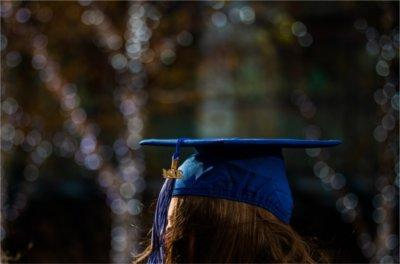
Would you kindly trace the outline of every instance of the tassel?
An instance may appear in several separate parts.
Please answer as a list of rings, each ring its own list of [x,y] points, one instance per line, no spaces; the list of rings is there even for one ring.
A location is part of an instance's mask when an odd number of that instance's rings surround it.
[[[151,241],[152,247],[152,251],[148,260],[148,263],[154,264],[159,263],[164,263],[164,234],[167,223],[168,210],[170,202],[172,198],[172,192],[175,180],[176,179],[166,179],[160,192],[157,202],[153,224]]]
[[[160,192],[157,202],[154,219],[152,231],[151,243],[152,247],[152,251],[149,257],[148,262],[149,264],[153,264],[164,263],[164,250],[165,252],[164,237],[165,230],[167,223],[168,211],[170,202],[172,198],[172,193],[175,181],[175,178],[167,178],[164,183]],[[184,139],[183,138],[177,140],[175,153],[173,154],[172,159],[178,161],[180,154],[180,145]]]

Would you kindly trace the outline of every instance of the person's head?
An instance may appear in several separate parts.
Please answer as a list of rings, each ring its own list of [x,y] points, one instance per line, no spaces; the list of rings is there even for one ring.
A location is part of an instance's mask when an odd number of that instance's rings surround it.
[[[295,231],[289,225],[282,222],[266,210],[262,208],[244,203],[223,199],[195,196],[178,196],[172,198],[168,212],[168,223],[164,237],[165,253],[165,263],[172,263],[253,263],[257,262],[270,263],[283,262],[310,263],[317,262],[322,260],[312,252],[309,247]],[[151,251],[151,244],[136,261],[140,262],[146,260]]]
[[[165,146],[175,146],[176,150],[172,157],[171,169],[162,171],[166,179],[158,197],[152,231],[151,246],[138,260],[143,260],[147,255],[150,263],[197,262],[313,262],[309,249],[302,240],[289,226],[293,205],[293,201],[286,173],[282,152],[282,148],[305,148],[334,146],[341,142],[335,140],[331,141],[284,139],[248,139],[230,138],[226,139],[188,139],[164,140],[152,139],[140,141],[142,145]],[[195,147],[197,152],[185,160],[178,169],[180,146]]]

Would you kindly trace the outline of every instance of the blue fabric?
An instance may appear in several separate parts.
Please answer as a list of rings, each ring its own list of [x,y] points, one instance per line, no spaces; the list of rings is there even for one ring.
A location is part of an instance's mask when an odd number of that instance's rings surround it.
[[[174,159],[179,159],[180,155],[180,149],[182,142],[186,139],[182,138],[180,138],[176,140],[175,146],[175,148],[176,146],[175,151],[172,157]]]
[[[211,159],[201,154],[195,154],[186,160],[179,168],[183,173],[183,178],[175,180],[172,196],[189,195],[202,196],[220,198],[242,202],[261,207],[267,210],[273,214],[279,219],[285,223],[289,223],[290,218],[293,206],[292,198],[288,182],[286,177],[284,161],[280,154],[274,154],[259,157],[242,159],[237,160],[228,158]]]
[[[164,245],[163,240],[167,219],[168,208],[172,196],[190,195],[212,197],[242,202],[261,207],[269,211],[284,223],[289,223],[293,207],[293,202],[285,171],[285,166],[282,154],[282,148],[314,148],[335,146],[342,143],[338,140],[310,140],[288,139],[216,138],[212,139],[149,139],[141,141],[140,145],[161,146],[175,146],[176,148],[173,158],[179,158],[181,147],[194,147],[199,152],[191,156],[179,167],[183,174],[182,178],[174,180],[167,179],[164,184],[159,196],[154,219],[152,235],[152,251],[148,263],[164,263]]]
[[[163,185],[158,198],[155,212],[152,230],[152,235],[151,239],[152,251],[148,259],[148,263],[163,263],[164,255],[164,245],[163,241],[165,233],[165,229],[167,225],[167,217],[169,205],[172,197],[172,192],[175,180],[171,179],[166,179]]]
[[[141,145],[159,146],[176,146],[178,140],[180,140],[180,146],[190,146],[194,147],[205,146],[223,146],[221,145],[230,146],[270,146],[270,147],[274,146],[282,148],[314,148],[335,146],[341,144],[341,140],[312,140],[290,139],[250,138],[216,138],[196,139],[187,138],[183,139],[147,139],[140,142]]]

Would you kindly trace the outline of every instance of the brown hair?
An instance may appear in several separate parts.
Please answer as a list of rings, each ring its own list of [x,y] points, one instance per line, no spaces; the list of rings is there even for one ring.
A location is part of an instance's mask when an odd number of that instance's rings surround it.
[[[291,263],[289,262],[304,263],[326,262],[326,260],[320,253],[311,250],[301,237],[287,224],[282,222],[270,213],[264,209],[244,203],[222,199],[194,196],[173,197],[176,206],[170,219],[172,224],[165,234],[166,263],[191,263],[208,262],[229,263],[238,262],[245,263],[266,262]],[[151,250],[150,244],[145,251],[137,257],[134,263],[144,262],[150,254]]]

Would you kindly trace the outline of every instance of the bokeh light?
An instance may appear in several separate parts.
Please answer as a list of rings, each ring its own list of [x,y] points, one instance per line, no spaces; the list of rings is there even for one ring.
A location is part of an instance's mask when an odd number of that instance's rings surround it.
[[[184,3],[176,2],[103,2],[80,0],[62,3],[2,1],[0,12],[3,28],[0,37],[0,48],[2,55],[1,105],[2,197],[2,222],[0,228],[0,240],[5,242],[3,251],[22,251],[21,244],[28,240],[23,233],[26,227],[34,226],[41,232],[44,241],[56,233],[51,221],[34,214],[66,218],[75,214],[57,199],[64,197],[62,201],[80,201],[73,208],[85,208],[78,216],[83,227],[93,233],[94,241],[106,241],[107,248],[95,252],[108,256],[102,262],[127,262],[144,248],[141,243],[151,222],[151,202],[159,189],[161,181],[159,171],[169,160],[169,153],[143,152],[138,142],[145,137],[217,136],[294,137],[313,139],[336,137],[343,139],[343,146],[336,150],[308,149],[300,155],[290,153],[288,174],[299,198],[298,212],[293,222],[309,234],[311,226],[304,226],[305,215],[313,220],[320,219],[305,212],[315,207],[330,228],[322,227],[324,220],[318,220],[314,227],[325,241],[333,241],[330,251],[338,259],[368,261],[376,263],[397,263],[399,259],[398,211],[399,165],[398,147],[399,111],[398,73],[399,41],[398,16],[393,15],[399,3],[327,3],[326,7],[312,3],[221,1]],[[40,243],[34,241],[32,249],[21,255],[20,262],[29,262],[30,254],[48,257],[52,250],[40,253]],[[71,240],[76,246],[74,254],[79,255],[85,239],[73,240],[71,231]],[[96,218],[88,224],[83,220],[91,209]],[[49,208],[40,212],[40,201],[45,201]],[[336,231],[334,240],[325,238]],[[72,230],[78,232],[80,225],[73,225]],[[82,263],[82,258],[69,261]]]

